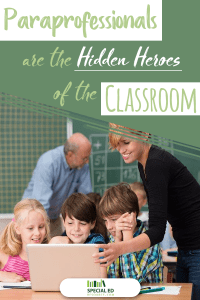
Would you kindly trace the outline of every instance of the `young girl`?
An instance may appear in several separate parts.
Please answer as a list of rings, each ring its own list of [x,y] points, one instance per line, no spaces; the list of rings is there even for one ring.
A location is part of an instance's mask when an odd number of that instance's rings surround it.
[[[30,280],[28,261],[27,257],[26,248],[26,244],[35,244],[48,243],[49,239],[49,233],[48,218],[46,212],[44,208],[40,202],[34,199],[24,199],[17,203],[14,209],[14,218],[6,227],[1,235],[0,240],[0,281],[13,282],[18,282],[28,280]]]
[[[64,201],[61,212],[64,224],[66,231],[62,236],[53,237],[49,243],[63,243],[86,244],[90,243],[91,244],[104,244],[105,242],[103,236],[99,233],[97,233],[96,228],[98,227],[97,220],[96,204],[86,195],[81,193],[74,193]]]

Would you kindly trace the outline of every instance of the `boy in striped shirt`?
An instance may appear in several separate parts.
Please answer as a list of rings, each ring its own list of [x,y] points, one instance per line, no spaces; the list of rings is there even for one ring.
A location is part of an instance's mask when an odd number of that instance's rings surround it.
[[[109,233],[109,242],[117,242],[129,240],[146,231],[146,229],[141,221],[137,220],[137,218],[139,211],[138,201],[137,197],[128,184],[124,183],[121,183],[117,185],[110,187],[104,194],[100,202],[99,207],[100,213],[105,222],[105,224]],[[129,253],[119,256],[117,260],[109,266],[107,270],[108,274],[108,278],[133,278],[138,280],[139,282],[156,283],[162,282],[163,278],[163,266],[160,246],[157,243],[157,245],[141,251]]]

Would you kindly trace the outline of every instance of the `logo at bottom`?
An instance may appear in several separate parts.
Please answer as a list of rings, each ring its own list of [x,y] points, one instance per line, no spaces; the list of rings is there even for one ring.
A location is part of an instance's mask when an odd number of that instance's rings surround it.
[[[88,279],[82,278],[81,279],[77,278],[71,278],[63,280],[60,286],[60,290],[63,295],[67,297],[133,297],[139,294],[140,290],[140,286],[139,282],[135,279],[130,278],[124,279],[108,279],[92,278]]]

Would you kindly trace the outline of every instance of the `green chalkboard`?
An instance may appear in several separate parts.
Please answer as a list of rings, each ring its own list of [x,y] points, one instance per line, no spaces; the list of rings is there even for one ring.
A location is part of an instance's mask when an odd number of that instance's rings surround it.
[[[0,213],[12,213],[16,203],[21,200],[23,193],[29,182],[38,159],[41,154],[62,144],[66,141],[66,118],[59,117],[55,115],[50,116],[30,111],[7,104],[2,96],[2,102],[0,105],[0,172]]]
[[[0,107],[0,125],[1,123],[0,137],[0,213],[11,213],[15,204],[20,200],[29,181],[38,159],[42,153],[65,143],[67,135],[66,117],[55,116],[56,114],[45,115],[37,112],[10,105],[10,103],[4,102],[4,98],[2,95]],[[112,152],[108,146],[108,137],[107,132],[103,133],[101,127],[92,128],[88,123],[73,119],[73,132],[80,132],[86,135],[90,140],[92,144],[92,152],[90,160],[90,168],[93,191],[102,194],[108,187],[123,181],[130,183],[136,181],[140,181],[140,177],[138,171],[136,162],[129,165],[125,164],[120,154],[116,151]],[[165,139],[157,137],[157,144],[165,148],[178,158],[190,171],[200,184],[200,165],[198,156],[190,155],[184,153],[184,147],[171,141],[166,141]]]
[[[77,120],[74,124],[74,132],[80,131],[88,137],[92,143],[92,154],[90,160],[90,166],[92,182],[94,191],[99,193],[102,195],[106,188],[113,185],[123,181],[130,183],[136,181],[141,181],[139,173],[137,167],[137,163],[129,164],[125,164],[121,156],[117,151],[113,151],[109,150],[108,139],[108,135],[101,132],[95,129],[90,128],[87,124]],[[186,166],[200,184],[200,168],[199,157],[195,155],[195,150],[193,155],[185,154],[185,145],[181,145],[169,140],[167,140],[161,137],[152,138],[153,141],[156,140],[156,144],[161,147],[168,151],[178,159]]]

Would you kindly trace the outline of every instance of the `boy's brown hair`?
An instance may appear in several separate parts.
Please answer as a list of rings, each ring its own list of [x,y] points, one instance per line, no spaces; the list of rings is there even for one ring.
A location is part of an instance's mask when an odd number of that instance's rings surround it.
[[[69,218],[75,217],[74,218],[88,223],[92,223],[96,220],[97,216],[96,211],[96,206],[94,202],[86,195],[81,193],[74,193],[66,199],[62,206],[61,212],[64,222],[67,214]]]
[[[101,195],[99,193],[91,192],[92,193],[88,193],[87,195],[95,204],[97,207],[99,204],[101,199]]]
[[[136,195],[131,189],[128,183],[120,183],[114,186],[113,186],[106,190],[100,202],[99,207],[99,211],[102,217],[108,217],[112,215],[119,214],[123,214],[127,212],[132,213],[130,212],[135,212],[137,217],[139,212],[138,199]]]

